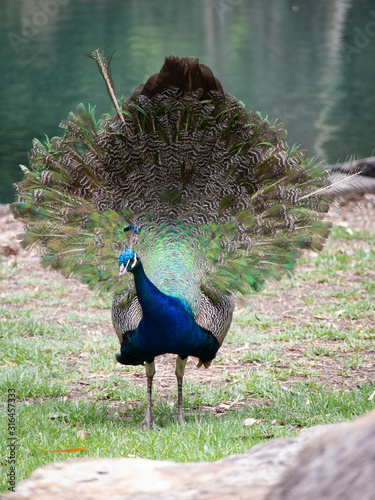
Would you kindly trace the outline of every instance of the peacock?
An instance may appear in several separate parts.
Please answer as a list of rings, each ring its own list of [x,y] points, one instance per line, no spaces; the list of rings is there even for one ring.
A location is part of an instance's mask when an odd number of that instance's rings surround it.
[[[21,237],[23,248],[39,246],[43,265],[61,271],[65,276],[76,275],[90,287],[113,294],[112,321],[121,346],[117,361],[125,365],[145,365],[147,380],[147,407],[143,427],[152,428],[152,388],[156,357],[167,352],[177,355],[175,371],[178,389],[177,420],[183,422],[182,388],[185,366],[189,355],[199,360],[197,366],[209,367],[223,342],[231,324],[235,297],[260,290],[267,280],[278,280],[285,275],[290,276],[302,251],[306,249],[321,250],[331,227],[323,218],[329,207],[329,176],[323,165],[295,146],[288,148],[283,124],[276,122],[272,125],[257,112],[246,113],[243,103],[225,92],[209,67],[190,57],[167,57],[160,71],[138,87],[129,98],[117,100],[111,76],[111,53],[95,50],[90,56],[98,65],[115,109],[115,115],[107,114],[97,121],[92,107],[81,104],[61,125],[65,130],[63,137],[47,138],[43,143],[35,139],[29,155],[30,168],[23,166],[24,179],[16,185],[16,200],[12,207],[13,215],[24,220],[25,230]]]

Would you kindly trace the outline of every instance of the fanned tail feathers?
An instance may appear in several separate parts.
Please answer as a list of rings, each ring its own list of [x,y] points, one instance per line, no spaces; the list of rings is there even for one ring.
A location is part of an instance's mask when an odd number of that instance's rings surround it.
[[[66,130],[64,137],[41,143],[36,140],[30,154],[31,169],[17,186],[18,200],[13,206],[14,215],[25,219],[27,231],[23,238],[23,246],[40,245],[45,263],[67,274],[77,273],[87,284],[121,292],[133,286],[129,276],[118,282],[116,257],[126,244],[123,226],[134,225],[141,233],[133,246],[141,256],[146,271],[168,291],[178,287],[167,273],[158,272],[158,265],[169,260],[178,276],[190,275],[195,287],[199,286],[212,296],[258,290],[268,278],[280,279],[283,274],[290,274],[302,249],[320,249],[328,234],[329,225],[321,220],[329,205],[329,198],[320,190],[329,186],[328,174],[321,165],[309,159],[295,147],[288,148],[285,141],[286,132],[281,124],[271,125],[257,113],[248,114],[235,98],[223,93],[220,83],[206,66],[199,64],[197,59],[169,57],[160,72],[153,76],[119,107],[113,91],[113,99],[117,114],[113,117],[106,116],[97,124],[93,110],[80,105],[63,125]],[[105,79],[111,98],[113,89],[109,67],[110,58],[95,51],[93,57]],[[189,298],[193,309],[196,295]],[[176,268],[178,257],[182,264]]]

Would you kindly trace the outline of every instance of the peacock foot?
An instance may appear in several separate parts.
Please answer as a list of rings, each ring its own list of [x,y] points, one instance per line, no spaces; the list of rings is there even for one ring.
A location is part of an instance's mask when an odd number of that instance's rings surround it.
[[[185,419],[183,414],[182,413],[177,415],[177,419],[178,423],[183,424],[181,423],[185,423]]]
[[[178,424],[179,423],[184,423],[185,421],[184,414],[182,408],[178,408],[177,417]]]
[[[142,421],[140,425],[145,429],[152,429],[153,425],[153,419],[150,415],[146,415],[146,416],[143,421]]]

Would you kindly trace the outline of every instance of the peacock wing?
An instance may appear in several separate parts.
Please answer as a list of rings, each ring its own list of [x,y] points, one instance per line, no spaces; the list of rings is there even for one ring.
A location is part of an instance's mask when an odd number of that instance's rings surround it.
[[[219,296],[206,289],[205,291],[201,290],[200,293],[200,304],[195,319],[196,323],[201,327],[211,332],[221,346],[228,331],[230,326],[235,305],[233,297],[229,295],[225,296]]]

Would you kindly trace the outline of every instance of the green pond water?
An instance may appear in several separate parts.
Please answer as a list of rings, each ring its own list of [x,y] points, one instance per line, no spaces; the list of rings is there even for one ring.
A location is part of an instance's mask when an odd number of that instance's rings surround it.
[[[112,111],[112,106],[94,62],[82,54],[97,48],[117,49],[112,66],[112,73],[118,96],[129,95],[137,85],[159,69],[166,55],[196,56],[211,67],[226,91],[244,102],[248,110],[258,110],[272,121],[278,118],[285,123],[289,134],[288,144],[298,143],[329,163],[343,161],[352,155],[363,157],[374,155],[375,141],[375,0],[162,0],[0,0],[1,37],[0,60],[0,203],[12,202],[14,195],[13,183],[21,178],[20,163],[28,165],[27,151],[36,137],[60,135],[59,123],[81,102],[96,105],[97,115]]]

